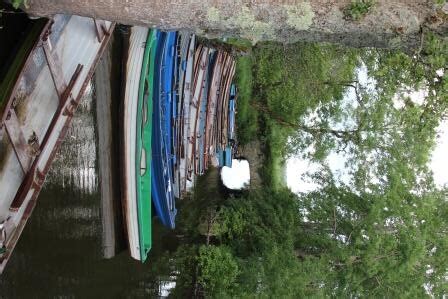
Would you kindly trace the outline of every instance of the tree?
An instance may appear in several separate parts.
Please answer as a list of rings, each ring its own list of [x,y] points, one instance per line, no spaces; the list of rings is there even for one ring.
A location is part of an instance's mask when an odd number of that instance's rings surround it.
[[[446,252],[446,238],[439,237],[447,230],[447,219],[437,215],[441,205],[446,206],[446,194],[434,189],[418,195],[397,180],[379,192],[355,191],[348,186],[336,186],[332,180],[327,178],[327,183],[321,189],[299,197],[303,217],[308,220],[302,224],[297,245],[304,260],[318,260],[326,262],[324,266],[328,274],[323,282],[328,295],[347,296],[390,297],[423,297],[426,293],[424,285],[432,285],[432,294],[439,297],[446,293],[446,278],[448,263],[444,258],[440,259],[442,254],[439,250]]]
[[[448,26],[446,19],[446,6],[427,0],[407,1],[396,1],[376,0],[367,9],[359,9],[360,0],[334,2],[327,4],[317,0],[299,1],[292,4],[278,4],[268,0],[251,2],[239,1],[178,1],[169,3],[161,0],[143,1],[125,1],[121,0],[107,1],[81,0],[77,1],[65,0],[56,1],[48,0],[29,0],[27,4],[29,13],[42,16],[47,16],[59,13],[74,14],[115,21],[125,24],[157,26],[166,29],[190,29],[208,37],[237,36],[256,42],[260,40],[275,40],[285,42],[303,41],[340,43],[354,47],[402,48],[410,52],[419,48],[422,29],[446,35]],[[355,13],[358,17],[354,18]]]
[[[214,297],[221,298],[220,294],[224,294],[228,293],[229,288],[233,287],[239,272],[238,264],[231,252],[226,246],[203,246],[199,247],[198,265],[200,272],[198,280],[202,285],[206,294],[208,294]]]
[[[416,177],[426,175],[431,151],[434,146],[438,126],[441,120],[446,119],[448,110],[448,77],[447,72],[448,42],[433,35],[427,35],[419,54],[412,57],[401,52],[370,49],[354,51],[335,47],[316,47],[311,58],[302,50],[294,56],[294,46],[286,46],[283,50],[278,46],[259,46],[255,54],[259,63],[255,71],[260,97],[266,100],[257,102],[256,107],[263,112],[271,127],[284,127],[276,130],[284,133],[282,145],[289,140],[286,152],[299,154],[323,164],[330,153],[336,153],[344,155],[353,180],[363,181],[366,185],[358,187],[367,188],[373,180],[389,180],[388,176],[393,173],[408,184],[412,184]],[[419,92],[423,95],[416,99],[411,97],[412,92]],[[359,180],[365,175],[371,180]]]
[[[290,298],[301,297],[426,297],[428,290],[437,298],[447,293],[446,280],[448,263],[446,234],[448,229],[446,191],[435,189],[431,182],[425,182],[428,186],[423,193],[416,192],[396,179],[380,190],[356,190],[356,186],[341,185],[334,180],[332,173],[328,170],[321,175],[322,187],[318,190],[305,194],[295,195],[286,190],[264,190],[254,191],[239,198],[230,198],[221,206],[218,219],[221,229],[213,245],[183,245],[174,259],[180,263],[177,268],[180,276],[174,294],[192,294],[208,297],[221,297],[244,298],[249,296]]]

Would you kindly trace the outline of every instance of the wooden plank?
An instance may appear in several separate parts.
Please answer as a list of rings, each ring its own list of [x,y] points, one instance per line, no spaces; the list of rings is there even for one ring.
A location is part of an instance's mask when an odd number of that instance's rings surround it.
[[[29,170],[32,158],[29,154],[29,150],[31,150],[25,138],[22,130],[17,116],[14,109],[10,109],[7,117],[4,123],[6,130],[7,134],[9,138],[15,153],[23,171],[25,174]]]

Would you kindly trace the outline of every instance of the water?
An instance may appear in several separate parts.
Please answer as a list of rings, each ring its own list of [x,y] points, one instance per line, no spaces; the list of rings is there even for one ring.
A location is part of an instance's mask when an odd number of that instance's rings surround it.
[[[171,273],[175,271],[170,267],[167,252],[175,248],[176,242],[174,234],[164,229],[154,221],[153,236],[153,248],[145,264],[132,260],[126,250],[111,260],[102,259],[102,245],[101,206],[98,182],[97,152],[94,112],[94,89],[89,88],[72,122],[66,138],[60,148],[38,199],[37,205],[0,280],[0,298],[34,298],[38,297],[51,298],[95,297],[100,298],[147,297],[159,297],[167,294],[174,283]]]

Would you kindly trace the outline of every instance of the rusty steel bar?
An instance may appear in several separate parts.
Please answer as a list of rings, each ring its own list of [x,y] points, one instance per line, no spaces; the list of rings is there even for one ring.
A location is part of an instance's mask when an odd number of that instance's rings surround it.
[[[94,19],[95,28],[95,32],[96,32],[98,42],[100,42],[103,40],[105,35],[110,35],[110,32],[107,31],[106,25],[104,20],[98,20]]]
[[[52,46],[48,37],[42,43],[42,47],[44,51],[46,59],[50,72],[52,78],[58,95],[60,100],[62,99],[64,93],[67,89],[67,85],[64,79],[63,73],[60,60],[56,52],[52,51]]]
[[[66,89],[63,93],[63,97],[61,98],[56,112],[53,117],[49,127],[46,132],[44,139],[42,141],[40,148],[40,152],[42,153],[47,145],[48,141],[52,135],[54,127],[62,115],[64,111],[70,103],[65,99],[70,96],[72,88],[77,80],[82,69],[82,65],[78,65],[78,66],[71,78],[70,82]],[[42,187],[40,186],[44,183],[41,180],[35,181],[36,175],[39,171],[37,167],[41,157],[39,153],[39,156],[35,160],[31,169],[27,174],[19,189],[19,191],[16,195],[10,207],[10,211],[16,211],[20,208],[23,203],[30,188],[34,186]],[[44,176],[47,174],[45,172]]]

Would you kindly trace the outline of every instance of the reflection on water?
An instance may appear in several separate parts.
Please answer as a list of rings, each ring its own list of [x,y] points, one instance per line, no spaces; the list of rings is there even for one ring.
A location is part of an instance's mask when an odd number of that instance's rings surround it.
[[[102,259],[100,197],[98,185],[94,118],[93,111],[93,88],[90,88],[75,116],[66,138],[61,147],[38,199],[37,205],[0,280],[0,298],[71,297],[83,297],[114,298],[143,296],[148,297],[157,297],[169,295],[167,289],[173,287],[173,271],[165,252],[175,244],[175,237],[156,223],[153,233],[153,248],[147,262],[143,265],[131,259],[126,251],[110,260]]]
[[[64,188],[67,186],[72,186],[81,192],[91,194],[97,192],[97,171],[95,167],[96,159],[95,128],[94,124],[92,95],[94,90],[90,84],[85,95],[79,106],[75,117],[73,118],[71,126],[67,133],[66,139],[62,144],[60,149],[54,162],[50,173],[47,179],[48,183],[60,185]]]

